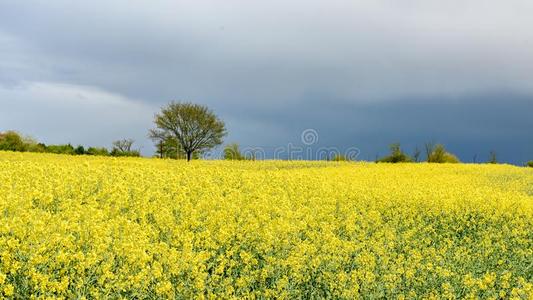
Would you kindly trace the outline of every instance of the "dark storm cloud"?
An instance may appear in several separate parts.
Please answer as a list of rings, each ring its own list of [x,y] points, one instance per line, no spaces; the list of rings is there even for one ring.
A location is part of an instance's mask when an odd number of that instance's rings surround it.
[[[289,109],[265,111],[241,110],[245,120],[266,123],[270,120],[275,119],[285,142],[285,149],[288,143],[302,146],[300,133],[307,129],[314,129],[318,134],[318,142],[311,147],[315,149],[335,145],[341,152],[352,147],[360,148],[360,159],[374,160],[377,155],[381,156],[386,154],[391,143],[401,142],[403,147],[408,153],[412,153],[417,146],[422,151],[426,142],[443,143],[465,162],[471,162],[475,155],[478,162],[488,160],[489,151],[496,151],[500,160],[521,163],[527,161],[533,152],[533,144],[531,140],[531,130],[533,123],[530,113],[533,109],[533,98],[529,96],[506,94],[491,94],[483,96],[473,96],[465,98],[442,98],[429,102],[423,99],[407,99],[399,101],[380,103],[350,103],[345,100],[330,100],[326,103],[320,99],[311,99],[303,106],[296,106]],[[275,148],[278,144],[262,144],[268,150]],[[264,139],[259,138],[256,143],[264,143]],[[251,132],[249,139],[254,139]]]
[[[45,141],[108,144],[114,139],[129,135],[139,140],[145,153],[150,153],[150,143],[145,136],[154,112],[168,100],[189,100],[210,105],[227,121],[231,134],[227,139],[249,145],[279,146],[298,139],[300,130],[317,127],[321,134],[321,142],[346,148],[354,142],[362,151],[362,158],[374,158],[376,152],[384,153],[389,142],[400,141],[411,147],[428,139],[446,143],[466,161],[475,153],[495,149],[506,160],[518,163],[532,155],[533,135],[526,129],[532,125],[524,112],[533,108],[533,22],[529,15],[533,5],[525,1],[386,1],[216,1],[65,1],[25,1],[3,0],[0,8],[0,129],[12,128],[33,134]]]

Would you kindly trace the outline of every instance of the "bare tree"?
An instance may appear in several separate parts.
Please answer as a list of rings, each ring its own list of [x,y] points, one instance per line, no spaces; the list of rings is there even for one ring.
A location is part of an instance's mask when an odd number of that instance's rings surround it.
[[[140,156],[140,150],[133,150],[132,147],[134,143],[134,139],[121,139],[123,140],[118,140],[113,142],[113,148],[110,154],[113,156]]]
[[[131,152],[132,150],[132,146],[134,142],[134,140],[132,139],[121,139],[123,140],[118,140],[113,142],[113,148],[121,152]]]
[[[425,149],[427,162],[431,162],[431,157],[434,150],[435,146],[433,142],[429,142],[425,144]]]
[[[413,154],[413,158],[415,162],[419,162],[420,157],[421,153],[420,149],[417,147],[416,146]]]
[[[489,156],[489,160],[488,162],[492,164],[496,164],[498,163],[497,156],[496,152],[494,151],[490,151]]]

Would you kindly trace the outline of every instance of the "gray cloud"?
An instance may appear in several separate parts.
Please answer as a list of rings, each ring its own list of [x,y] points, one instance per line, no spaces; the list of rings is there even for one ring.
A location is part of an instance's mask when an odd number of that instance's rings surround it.
[[[96,146],[108,146],[115,140],[126,137],[135,138],[144,151],[149,153],[151,149],[150,145],[146,143],[146,128],[151,127],[152,116],[157,109],[145,103],[125,98],[121,96],[90,87],[41,82],[32,82],[9,88],[0,88],[0,104],[2,108],[0,115],[1,125],[5,124],[6,128],[14,128],[35,137],[46,137],[46,143],[59,143],[88,144]]]
[[[150,145],[145,135],[154,111],[169,100],[185,99],[211,105],[227,122],[232,134],[227,138],[244,144],[281,145],[298,138],[298,129],[318,128],[327,133],[326,141],[335,146],[348,146],[347,140],[355,140],[369,157],[396,139],[412,145],[428,138],[445,141],[467,160],[472,152],[498,147],[507,161],[518,163],[532,155],[533,136],[523,129],[531,124],[523,114],[533,102],[533,21],[528,14],[533,8],[533,3],[520,0],[502,1],[389,1],[277,1],[260,2],[238,1],[106,1],[74,2],[65,0],[43,1],[25,1],[5,0],[0,3],[0,128],[13,128],[30,132],[45,140],[106,144],[117,134],[138,138],[148,154]],[[105,110],[106,104],[96,99],[121,99],[122,103],[134,103],[130,109],[124,107]],[[36,116],[37,112],[71,124],[68,128]],[[34,117],[22,122],[12,117],[18,113]],[[87,95],[81,111],[77,94]],[[101,126],[97,124],[112,124],[119,119],[120,126]],[[53,97],[64,97],[60,106]]]

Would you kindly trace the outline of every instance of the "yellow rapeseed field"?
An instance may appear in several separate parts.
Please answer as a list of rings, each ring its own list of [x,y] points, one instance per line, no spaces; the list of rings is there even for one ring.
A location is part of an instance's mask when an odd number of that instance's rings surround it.
[[[0,298],[124,298],[133,299],[178,298],[348,298],[504,298],[531,299],[533,295],[533,169],[503,165],[431,164],[377,164],[371,163],[258,161],[252,162],[200,161],[190,162],[135,158],[112,158],[0,152]]]

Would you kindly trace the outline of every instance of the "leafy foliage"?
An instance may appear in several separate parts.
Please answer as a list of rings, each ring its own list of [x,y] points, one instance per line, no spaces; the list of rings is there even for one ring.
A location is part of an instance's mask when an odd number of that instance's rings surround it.
[[[187,157],[185,152],[182,148],[180,143],[176,139],[170,138],[158,139],[160,138],[153,138],[156,147],[155,156],[161,158],[182,159],[186,159]],[[200,159],[200,153],[196,150],[192,155],[192,159]]]
[[[459,163],[460,161],[456,156],[446,151],[445,147],[441,144],[437,144],[437,145],[430,147],[431,151],[427,157],[427,161],[431,163]]]
[[[154,121],[156,128],[150,131],[149,136],[155,141],[157,145],[162,146],[167,140],[174,140],[178,142],[182,150],[185,152],[187,160],[190,160],[195,152],[200,153],[211,149],[221,144],[226,133],[225,124],[210,110],[205,106],[184,102],[172,102],[167,106],[162,108],[160,113],[156,114]]]
[[[407,162],[411,162],[412,160],[409,156],[402,151],[399,143],[395,143],[390,145],[390,155],[382,158],[377,161],[379,162],[396,163]]]
[[[82,155],[86,154],[86,151],[84,146],[80,145],[75,148],[74,153],[77,155]]]
[[[74,147],[70,144],[66,144],[62,145],[47,145],[46,148],[46,152],[50,153],[59,154],[67,154],[71,155],[75,154],[75,151]]]
[[[89,147],[85,153],[85,154],[89,155],[104,156],[108,156],[109,154],[109,150],[108,152],[107,148],[101,147]]]
[[[0,133],[0,150],[9,151],[18,151],[22,152],[28,150],[28,145],[24,142],[22,138],[17,132],[13,131],[7,131],[3,133]]]
[[[245,160],[246,158],[241,152],[238,144],[236,143],[233,143],[226,145],[223,151],[223,158],[226,160]]]
[[[79,155],[99,155],[106,156],[110,154],[106,148],[91,147],[86,150],[84,146],[80,145],[75,148],[70,144],[46,145],[43,143],[39,143],[34,139],[30,137],[23,137],[18,133],[14,131],[7,131],[0,134],[0,150],[6,151],[27,152],[42,152],[58,154]],[[139,156],[138,154],[133,156]]]

